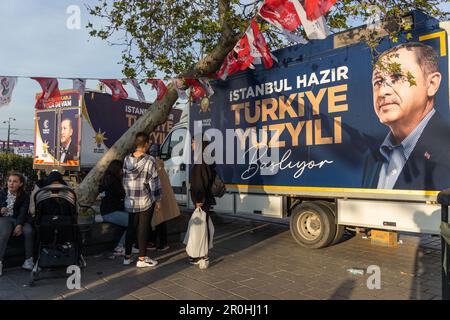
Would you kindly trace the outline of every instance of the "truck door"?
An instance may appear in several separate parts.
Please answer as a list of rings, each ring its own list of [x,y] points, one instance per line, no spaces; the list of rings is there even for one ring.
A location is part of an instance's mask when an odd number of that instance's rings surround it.
[[[188,152],[184,152],[189,149],[189,142],[187,138],[187,128],[182,127],[173,130],[166,138],[161,147],[161,159],[164,160],[165,169],[169,177],[171,185],[174,191],[178,204],[186,205],[187,201],[187,182],[186,157],[188,156]]]

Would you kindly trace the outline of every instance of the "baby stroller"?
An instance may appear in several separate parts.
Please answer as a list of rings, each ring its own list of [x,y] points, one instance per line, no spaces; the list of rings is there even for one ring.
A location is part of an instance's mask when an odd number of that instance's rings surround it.
[[[39,190],[35,195],[35,218],[37,259],[31,274],[31,280],[30,285],[33,285],[35,281],[50,278],[58,278],[62,276],[39,277],[40,273],[44,268],[49,269],[66,268],[69,266],[76,265],[83,269],[86,265],[82,255],[81,238],[78,223],[78,216],[76,202],[76,193],[70,188],[63,185],[50,185]],[[64,278],[68,275],[64,273]]]

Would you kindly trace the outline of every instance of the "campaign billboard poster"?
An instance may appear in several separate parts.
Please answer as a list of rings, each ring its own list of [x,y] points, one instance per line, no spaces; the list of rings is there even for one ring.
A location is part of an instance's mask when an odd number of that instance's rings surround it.
[[[84,102],[82,114],[82,132],[81,155],[80,159],[82,167],[89,167],[95,165],[113,145],[137,120],[151,108],[151,104],[131,99],[123,99],[113,102],[110,94],[93,91],[86,91],[84,97]],[[150,143],[156,143],[161,144],[174,125],[179,122],[181,116],[182,110],[173,108],[166,122],[155,129],[150,135]]]
[[[71,167],[75,166],[79,166],[80,162],[79,150],[80,150],[80,108],[72,108],[70,109],[62,109],[61,112],[59,130],[59,146],[58,161],[61,166],[67,166]]]
[[[257,191],[274,190],[287,193],[293,191],[323,192],[376,193],[428,196],[450,187],[450,134],[448,34],[437,25],[432,28],[415,20],[420,27],[409,31],[400,36],[397,43],[384,38],[377,49],[381,54],[403,43],[412,42],[427,46],[422,63],[418,63],[416,48],[406,47],[393,52],[393,61],[399,64],[405,77],[376,71],[371,51],[363,42],[338,47],[333,36],[321,41],[286,48],[275,52],[279,62],[268,70],[260,66],[255,70],[240,72],[223,81],[212,82],[215,94],[192,105],[190,115],[190,131],[193,135],[196,129],[211,134],[211,151],[217,139],[223,143],[215,150],[225,150],[216,158],[217,170],[229,188],[245,189]],[[414,81],[410,81],[408,72],[414,76]],[[270,157],[277,152],[277,157]]]
[[[57,142],[56,138],[57,134],[57,115],[55,110],[38,110],[35,115],[35,137],[34,144],[35,142],[34,157],[34,165],[54,165],[57,160]]]

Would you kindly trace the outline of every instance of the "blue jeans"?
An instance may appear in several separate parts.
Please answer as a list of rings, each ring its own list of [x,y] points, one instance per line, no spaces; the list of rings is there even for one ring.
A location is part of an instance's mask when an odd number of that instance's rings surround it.
[[[104,221],[121,226],[127,228],[128,226],[128,213],[123,211],[115,211],[110,213],[109,213],[102,216]],[[117,246],[124,247],[125,243],[126,234],[126,230],[125,230]]]

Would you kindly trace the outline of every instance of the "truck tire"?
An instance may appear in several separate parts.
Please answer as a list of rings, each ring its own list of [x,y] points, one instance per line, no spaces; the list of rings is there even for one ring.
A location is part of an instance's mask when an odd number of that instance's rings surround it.
[[[313,249],[322,248],[330,245],[335,238],[336,234],[336,229],[335,218],[331,209],[320,201],[314,202],[306,202],[294,208],[291,216],[290,225],[290,230],[291,234],[298,244],[304,247]]]
[[[345,226],[337,224],[336,209],[336,204],[332,202],[326,201],[319,201],[324,205],[325,205],[332,211],[335,221],[336,230],[336,234],[330,245],[333,245],[341,242],[344,238],[345,233],[346,229]]]

